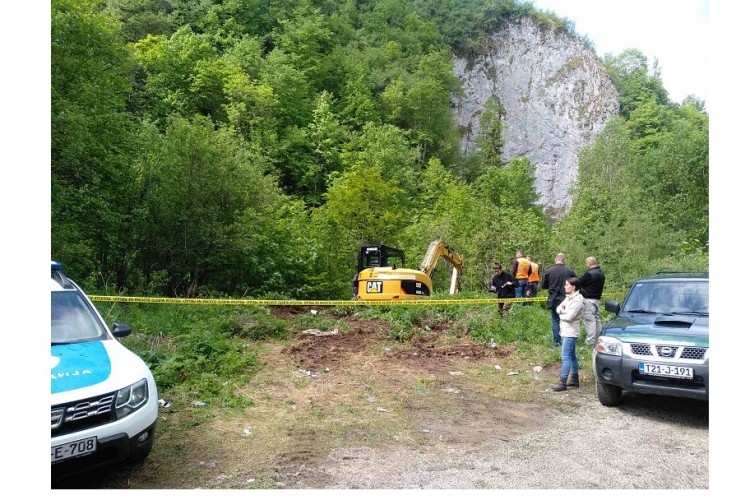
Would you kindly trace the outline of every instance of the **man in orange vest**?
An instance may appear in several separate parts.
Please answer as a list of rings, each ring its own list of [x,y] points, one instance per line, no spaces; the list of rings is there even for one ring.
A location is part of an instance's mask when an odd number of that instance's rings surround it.
[[[531,257],[529,257],[530,268],[528,282],[528,288],[527,297],[536,297],[538,292],[538,288],[540,280],[539,269],[539,265],[531,260]]]
[[[511,273],[516,283],[515,292],[516,298],[525,298],[527,289],[530,270],[530,261],[526,259],[523,253],[520,250],[516,252],[516,258],[513,264],[513,269]]]

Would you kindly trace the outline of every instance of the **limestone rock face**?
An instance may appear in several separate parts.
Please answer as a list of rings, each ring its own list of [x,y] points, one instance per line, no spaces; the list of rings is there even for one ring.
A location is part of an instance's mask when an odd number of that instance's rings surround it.
[[[474,151],[480,118],[486,101],[492,95],[497,97],[505,109],[504,160],[526,155],[536,167],[535,188],[540,195],[540,202],[549,216],[556,219],[562,217],[570,207],[569,189],[577,179],[579,154],[603,128],[609,119],[618,113],[618,98],[617,93],[605,69],[591,50],[578,39],[564,32],[542,27],[529,17],[508,25],[492,35],[493,42],[487,54],[471,61],[457,57],[454,61],[454,74],[461,80],[465,95],[455,98],[454,118],[461,132],[461,147],[464,154]]]

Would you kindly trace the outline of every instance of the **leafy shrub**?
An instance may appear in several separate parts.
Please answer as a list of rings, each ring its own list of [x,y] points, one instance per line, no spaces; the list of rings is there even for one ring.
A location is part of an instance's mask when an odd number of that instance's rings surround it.
[[[259,368],[256,352],[234,335],[238,328],[237,319],[233,316],[234,308],[222,306],[217,307],[159,304],[117,304],[110,309],[109,314],[116,315],[119,321],[129,322],[136,333],[123,339],[123,343],[141,357],[151,369],[160,392],[165,391],[208,402],[219,402],[223,405],[242,407],[252,403],[247,397],[237,395],[237,387],[245,383]],[[264,331],[278,332],[279,325],[284,326],[284,322],[268,317]]]
[[[246,338],[252,340],[260,340],[281,339],[286,338],[288,333],[286,321],[269,316],[255,316],[250,318],[244,318],[236,323],[235,335],[242,338]]]

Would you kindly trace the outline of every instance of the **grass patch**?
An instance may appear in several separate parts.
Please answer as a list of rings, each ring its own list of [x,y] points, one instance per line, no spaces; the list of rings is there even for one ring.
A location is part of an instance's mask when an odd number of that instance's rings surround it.
[[[155,378],[160,393],[168,393],[172,399],[189,401],[196,400],[228,407],[241,408],[253,404],[252,400],[237,389],[243,385],[260,369],[255,348],[236,334],[242,330],[234,309],[228,306],[212,307],[186,305],[166,306],[159,304],[118,304],[109,310],[108,316],[116,317],[118,321],[131,323],[134,333],[122,340],[123,344],[141,357],[149,366]]]

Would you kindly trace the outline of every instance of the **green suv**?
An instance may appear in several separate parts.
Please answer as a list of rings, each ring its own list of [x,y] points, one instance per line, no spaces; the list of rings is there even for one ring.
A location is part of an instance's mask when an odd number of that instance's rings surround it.
[[[606,406],[616,406],[621,402],[623,390],[632,392],[708,400],[709,390],[709,315],[708,311],[709,283],[708,273],[686,272],[664,272],[648,278],[641,279],[634,283],[621,305],[615,301],[606,301],[604,309],[616,315],[603,329],[594,349],[593,364],[599,401]]]

